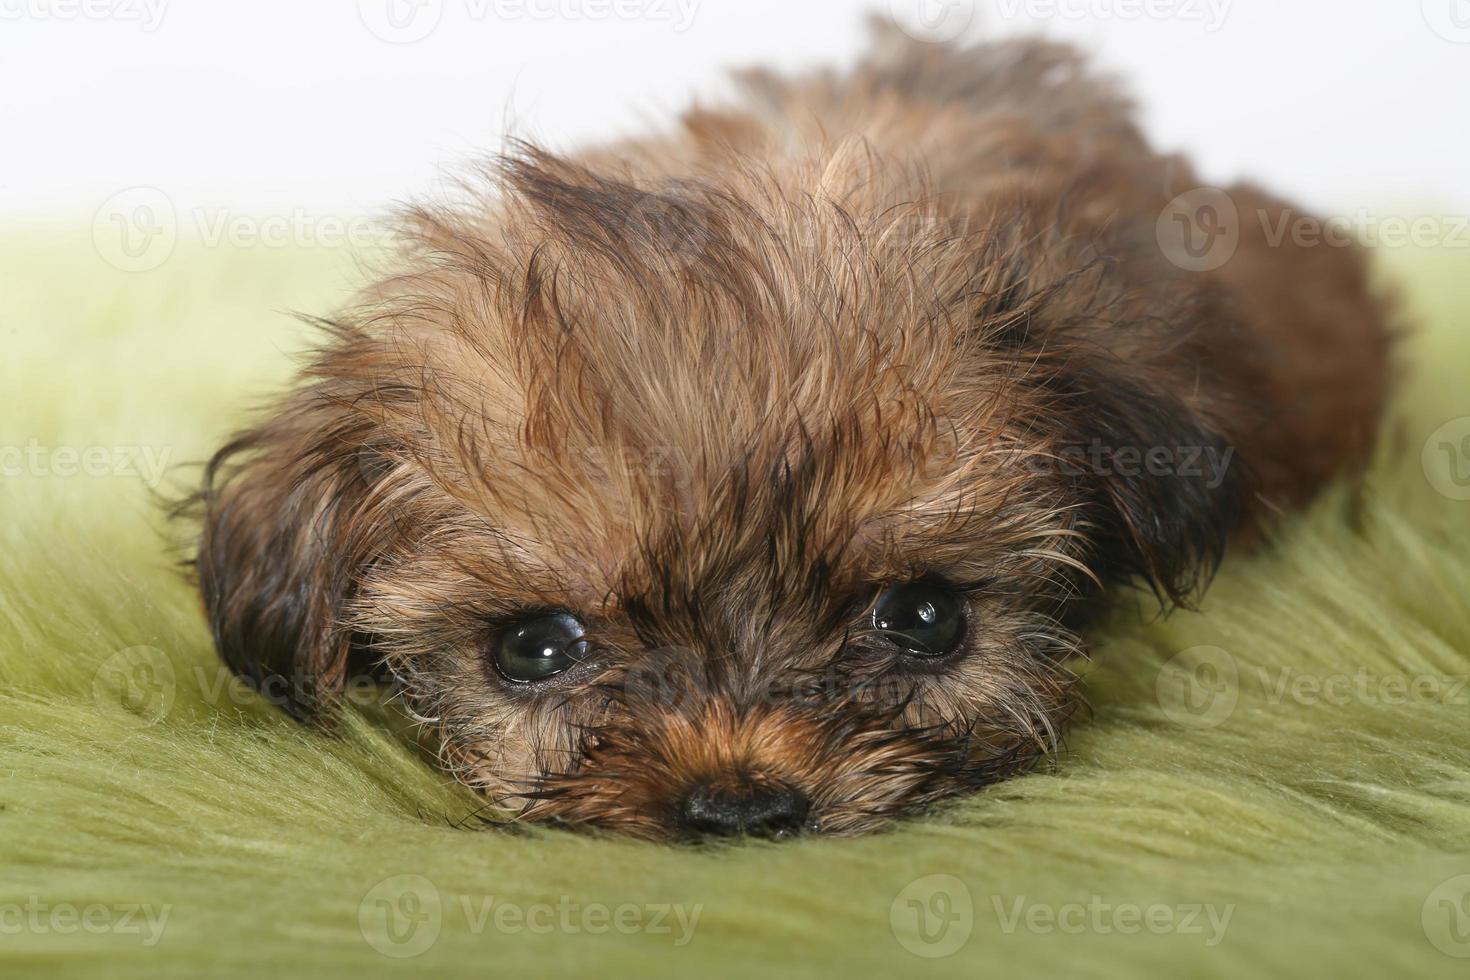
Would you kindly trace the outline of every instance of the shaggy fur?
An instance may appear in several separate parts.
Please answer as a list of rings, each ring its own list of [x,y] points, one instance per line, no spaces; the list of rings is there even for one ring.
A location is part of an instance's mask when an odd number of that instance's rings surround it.
[[[888,38],[852,73],[790,80],[752,73],[743,105],[690,112],[677,133],[564,158],[527,146],[499,162],[472,202],[409,214],[402,257],[353,309],[325,324],[330,337],[290,396],[214,456],[198,499],[204,523],[196,567],[217,644],[227,663],[304,719],[325,716],[353,672],[385,666],[436,733],[445,763],[470,785],[532,819],[599,825],[655,838],[677,831],[676,808],[694,786],[731,779],[793,787],[810,802],[807,830],[851,834],[1023,770],[1054,749],[1076,702],[1068,660],[1100,590],[1142,578],[1168,603],[1186,602],[1215,568],[1237,519],[1306,501],[1330,475],[1360,464],[1375,432],[1385,387],[1387,332],[1357,250],[1268,248],[1259,221],[1245,220],[1238,256],[1217,275],[1187,273],[1164,258],[1154,229],[1167,201],[1196,183],[1185,164],[1153,154],[1130,122],[1126,105],[1067,50],[1039,43],[936,49]],[[965,648],[942,663],[918,667],[869,625],[872,600],[886,583],[941,580],[965,597]],[[497,632],[532,612],[569,609],[588,624],[591,657],[534,688],[502,682],[486,658]],[[1249,188],[1233,190],[1243,212],[1278,215],[1286,206]],[[653,696],[629,679],[656,664]],[[1166,470],[1138,466],[1161,452]]]
[[[1181,976],[1463,977],[1465,960],[1447,957],[1425,934],[1425,906],[1439,883],[1470,872],[1470,728],[1464,703],[1306,703],[1275,696],[1279,679],[1369,672],[1384,679],[1470,675],[1470,505],[1434,494],[1419,467],[1419,447],[1444,420],[1470,415],[1466,253],[1387,252],[1419,320],[1394,439],[1410,450],[1381,460],[1362,494],[1329,496],[1264,550],[1227,561],[1199,612],[1140,619],[1131,608],[1093,633],[1097,655],[1083,685],[1092,708],[1056,765],[965,798],[939,816],[862,838],[683,849],[562,832],[465,833],[466,820],[482,805],[394,733],[395,710],[363,712],[352,690],[333,734],[301,726],[223,676],[197,601],[160,548],[149,497],[132,476],[19,475],[0,481],[0,909],[145,905],[169,917],[155,946],[144,932],[6,931],[0,938],[0,972],[7,980],[125,978],[605,976],[936,977]],[[176,465],[205,456],[238,421],[241,404],[285,382],[291,352],[309,342],[284,309],[330,309],[342,302],[352,263],[311,248],[180,248],[158,271],[133,275],[108,268],[89,246],[91,214],[51,235],[0,236],[0,317],[7,338],[0,379],[12,410],[0,413],[0,444],[150,448]],[[703,906],[692,940],[676,948],[677,932],[500,931],[495,910],[560,904]],[[1158,700],[1162,665],[1201,643],[1228,649],[1240,663],[1239,703],[1214,729],[1178,723]],[[417,958],[391,959],[370,944],[360,913],[378,883],[401,874],[427,878],[440,900],[439,935]],[[955,875],[972,896],[973,932],[950,957],[919,960],[893,935],[911,881],[933,874]],[[1080,906],[1233,905],[1223,940],[1210,947],[1206,931],[1153,933],[1110,918],[1069,931],[1011,924],[1018,900],[1024,913]],[[138,647],[171,667],[173,698],[158,710],[96,683],[100,666]]]

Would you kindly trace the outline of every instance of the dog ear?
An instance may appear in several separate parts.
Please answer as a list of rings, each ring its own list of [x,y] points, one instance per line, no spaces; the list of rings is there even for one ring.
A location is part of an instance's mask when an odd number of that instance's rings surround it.
[[[1094,572],[1104,584],[1143,579],[1166,604],[1189,606],[1214,575],[1239,518],[1243,485],[1233,448],[1225,436],[1213,430],[1196,411],[1171,394],[1147,388],[1130,378],[1125,366],[1091,358],[1084,366],[1072,365],[1054,380],[1065,420],[1059,456],[1085,501],[1092,529]]]
[[[202,514],[202,530],[194,565],[216,646],[225,663],[266,697],[302,721],[325,719],[345,685],[355,639],[340,617],[374,548],[373,522],[365,510],[372,486],[370,470],[361,464],[367,434],[316,387],[296,392],[273,418],[236,436],[212,457],[193,503]]]
[[[1219,374],[1204,390],[1237,390],[1239,367],[1209,357],[1205,337],[1225,345],[1238,330],[1236,307],[1216,285],[1194,281],[1181,291],[1153,249],[1116,247],[1104,257],[1082,235],[1059,243],[1044,238],[1044,230],[1021,224],[1001,228],[983,265],[990,279],[978,293],[984,304],[972,311],[988,355],[1011,359],[1035,409],[1030,424],[1044,441],[1047,468],[1059,471],[1087,524],[1089,579],[1095,588],[1145,581],[1164,605],[1190,606],[1215,573],[1240,518],[1251,481],[1224,429],[1184,396],[1201,385],[1202,374]],[[1109,277],[1118,264],[1137,264],[1130,275],[1145,286],[1119,292]],[[1059,275],[1039,273],[1030,256],[1044,240],[1051,265],[1072,271]],[[1076,615],[1090,616],[1097,602],[1076,602]]]

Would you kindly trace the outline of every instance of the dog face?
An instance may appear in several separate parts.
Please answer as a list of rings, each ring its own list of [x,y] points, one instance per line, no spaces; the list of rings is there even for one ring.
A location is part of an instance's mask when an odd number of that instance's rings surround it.
[[[401,267],[338,322],[298,388],[267,418],[217,454],[200,497],[205,517],[197,568],[220,653],[262,688],[284,678],[296,715],[322,716],[356,661],[382,663],[439,736],[445,763],[466,782],[527,818],[606,827],[653,838],[712,833],[865,832],[896,816],[1024,769],[1053,748],[1074,701],[1068,658],[1080,612],[1102,584],[1140,574],[1177,599],[1217,554],[1229,521],[1230,486],[1059,464],[1069,447],[1203,446],[1217,441],[1199,417],[1115,359],[1060,340],[1062,328],[1129,302],[1094,255],[1026,223],[1027,208],[1009,200],[1006,221],[956,215],[913,195],[910,179],[840,155],[809,171],[638,187],[530,150],[504,164],[495,198],[462,212],[414,214]]]

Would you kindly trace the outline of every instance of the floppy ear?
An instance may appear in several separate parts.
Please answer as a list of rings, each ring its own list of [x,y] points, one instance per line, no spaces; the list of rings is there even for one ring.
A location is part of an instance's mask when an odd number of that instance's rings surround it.
[[[369,472],[359,463],[367,433],[317,388],[306,388],[293,395],[273,418],[238,435],[212,457],[194,504],[202,509],[203,527],[194,564],[217,649],[227,664],[264,695],[302,721],[317,719],[332,707],[345,682],[355,643],[339,619],[376,542],[365,507],[372,488]]]
[[[1088,506],[1094,544],[1094,570],[1105,584],[1142,578],[1165,603],[1188,606],[1213,576],[1239,518],[1243,482],[1232,446],[1224,435],[1211,429],[1194,410],[1170,393],[1152,390],[1129,378],[1125,366],[1104,361],[1069,366],[1054,382],[1065,405],[1062,456]]]
[[[974,312],[989,351],[1013,359],[1036,413],[1030,422],[1045,440],[1047,451],[1085,515],[1091,577],[1103,586],[1145,581],[1164,605],[1190,605],[1216,571],[1239,519],[1250,480],[1225,429],[1187,399],[1195,391],[1241,391],[1238,365],[1214,355],[1239,335],[1235,306],[1217,286],[1201,280],[1179,284],[1153,246],[1122,241],[1103,254],[1082,233],[1059,241],[1044,228],[1021,224],[1001,231],[983,265],[989,278],[980,292],[984,305]],[[1073,603],[1078,615],[1090,615],[1096,602]],[[1243,413],[1251,406],[1235,403],[1230,411]],[[1034,264],[1029,257],[1039,248],[1044,258]]]

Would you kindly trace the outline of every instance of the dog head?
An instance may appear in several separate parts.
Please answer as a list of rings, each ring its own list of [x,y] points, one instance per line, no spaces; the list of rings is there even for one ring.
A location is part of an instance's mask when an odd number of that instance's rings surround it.
[[[221,655],[258,686],[282,685],[298,717],[322,717],[357,662],[381,663],[440,737],[445,761],[465,781],[528,818],[607,827],[653,838],[708,833],[855,832],[1022,770],[1053,749],[1073,705],[1076,622],[1103,584],[1142,576],[1167,598],[1184,598],[1219,554],[1231,511],[1231,483],[1119,464],[1120,452],[1218,445],[1203,416],[1100,338],[1130,317],[1152,323],[1160,308],[1120,287],[1094,247],[1055,228],[1054,203],[1008,199],[991,214],[956,215],[854,152],[795,173],[740,171],[726,179],[637,184],[528,150],[505,162],[489,199],[457,212],[422,210],[410,216],[401,266],[337,322],[296,390],[213,459],[201,496],[205,522],[196,567]]]

